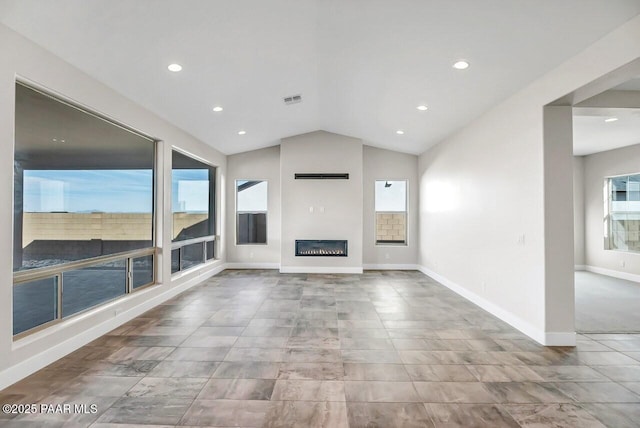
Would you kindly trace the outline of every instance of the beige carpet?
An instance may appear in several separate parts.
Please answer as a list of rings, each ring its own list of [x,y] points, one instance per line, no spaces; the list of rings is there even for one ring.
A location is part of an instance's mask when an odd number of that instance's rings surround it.
[[[576,307],[576,331],[583,333],[635,333],[640,332],[640,284],[589,272],[580,271],[575,273]]]

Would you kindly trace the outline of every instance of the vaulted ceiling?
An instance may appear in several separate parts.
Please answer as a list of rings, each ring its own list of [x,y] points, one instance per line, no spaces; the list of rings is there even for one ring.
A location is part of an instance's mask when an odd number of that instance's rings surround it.
[[[409,153],[421,153],[499,102],[639,13],[640,0],[192,0],[0,0],[0,22],[227,155],[277,144],[281,138],[320,129],[361,138],[368,144]],[[285,106],[283,96],[302,94],[303,102]],[[467,70],[455,70],[451,65],[461,58],[471,63]],[[174,73],[166,69],[170,63],[182,64],[182,71]],[[213,106],[223,106],[223,112],[212,112]],[[415,108],[422,104],[429,106],[425,112]]]

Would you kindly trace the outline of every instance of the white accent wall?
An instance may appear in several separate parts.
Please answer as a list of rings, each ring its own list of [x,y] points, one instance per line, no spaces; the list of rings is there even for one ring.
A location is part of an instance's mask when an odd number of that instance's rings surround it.
[[[280,172],[280,146],[266,148],[228,156],[227,161],[228,178],[227,183],[227,217],[228,221],[225,228],[227,236],[227,254],[228,268],[279,268],[280,260],[281,221]],[[236,180],[266,180],[268,183],[267,244],[243,245],[236,245],[236,196],[235,184]]]
[[[416,269],[418,258],[418,181],[417,174],[418,156],[363,145],[361,161],[363,172],[362,188],[363,206],[362,239],[363,265],[356,268],[373,269]],[[280,235],[283,227],[288,227],[281,220],[280,145],[269,148],[230,155],[227,161],[228,178],[227,183],[227,216],[229,220],[226,227],[227,237],[227,268],[279,268],[281,254]],[[267,245],[235,245],[235,193],[234,184],[237,179],[268,180],[268,233]],[[408,226],[407,245],[375,245],[375,200],[374,185],[376,180],[406,180],[408,185]],[[345,181],[330,182],[298,181],[298,185],[334,186]],[[293,164],[288,167],[300,173],[308,169],[322,172],[321,164],[303,167]],[[314,213],[305,212],[304,217],[316,215],[313,219],[323,219],[323,213],[318,211],[322,205],[316,203]],[[324,150],[321,144],[316,147],[306,149],[305,158],[314,159],[317,149]],[[319,131],[320,136],[337,139],[342,136]],[[339,259],[327,259],[330,265]],[[355,200],[360,197],[358,190],[354,195]],[[350,251],[355,243],[350,242]]]
[[[549,109],[544,106],[637,59],[640,55],[640,16],[627,23],[490,110],[456,133],[420,156],[419,164],[420,186],[420,262],[424,271],[540,342],[549,345],[569,345],[575,342],[573,319],[573,252],[571,114],[569,106]]]
[[[314,132],[282,139],[280,152],[282,229],[281,234],[281,272],[311,272],[356,273],[362,272],[363,250],[363,149],[362,140],[323,131]],[[298,239],[348,240],[348,257],[295,257],[295,242]],[[294,173],[349,173],[349,180],[335,179],[324,180],[294,179]]]
[[[364,158],[363,185],[364,213],[363,222],[363,258],[365,268],[376,269],[392,268],[401,269],[415,269],[418,262],[418,209],[419,205],[418,160],[418,156],[373,147],[365,145],[363,151]],[[408,207],[407,236],[407,245],[375,245],[375,197],[374,186],[376,180],[407,180],[407,203]]]
[[[0,380],[0,389],[41,368],[193,285],[220,271],[224,265],[226,255],[224,237],[217,247],[219,260],[173,277],[170,272],[171,222],[171,197],[164,197],[171,192],[171,151],[173,145],[218,167],[216,204],[219,214],[216,226],[218,233],[225,222],[225,202],[226,156],[124,97],[4,26],[0,24],[0,50],[3,54],[0,70],[0,140],[5,155],[0,158],[0,197],[5,207],[0,214],[0,251],[4,256],[0,258],[0,275],[3,279],[0,288]],[[159,263],[159,284],[97,308],[16,341],[12,338],[12,284],[13,194],[13,149],[16,76],[78,103],[162,141],[158,146],[158,187],[156,221],[157,239],[160,248]]]
[[[584,174],[585,157],[581,156],[574,156],[573,169],[573,189],[574,217],[574,264],[577,270],[584,270],[585,260],[585,197]]]
[[[603,187],[605,178],[618,175],[640,173],[640,144],[594,154],[584,157],[584,194],[585,246],[585,264],[588,270],[625,279],[636,281],[640,281],[640,254],[637,253],[605,249],[604,240],[604,219],[605,213]]]

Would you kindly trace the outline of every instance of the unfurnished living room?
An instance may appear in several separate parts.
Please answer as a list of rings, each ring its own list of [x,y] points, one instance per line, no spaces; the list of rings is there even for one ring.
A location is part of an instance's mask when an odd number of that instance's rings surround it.
[[[0,427],[164,428],[169,427],[491,427],[640,427],[640,0],[0,0],[0,141],[5,147],[0,160],[0,239],[4,284],[0,289]]]

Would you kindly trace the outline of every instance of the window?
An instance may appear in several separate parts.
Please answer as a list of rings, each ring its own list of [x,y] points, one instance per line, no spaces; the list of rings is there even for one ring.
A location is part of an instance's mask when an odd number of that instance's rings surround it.
[[[153,230],[155,141],[30,87],[17,83],[16,88],[14,173],[13,308],[13,334],[20,335],[76,314],[154,283],[155,248]]]
[[[608,190],[606,223],[607,227],[605,231],[606,236],[605,243],[607,249],[640,252],[640,174],[608,178],[605,184]]]
[[[406,244],[407,224],[407,181],[380,180],[376,180],[375,184],[375,188],[376,244],[386,245],[387,244]]]
[[[172,154],[172,244],[172,273],[179,272],[196,266],[214,258],[215,254],[214,244],[215,238],[215,182],[216,168],[179,152],[174,150]]]
[[[236,180],[236,214],[237,234],[236,241],[238,245],[253,244],[267,244],[267,210],[268,192],[267,181],[261,180]]]

